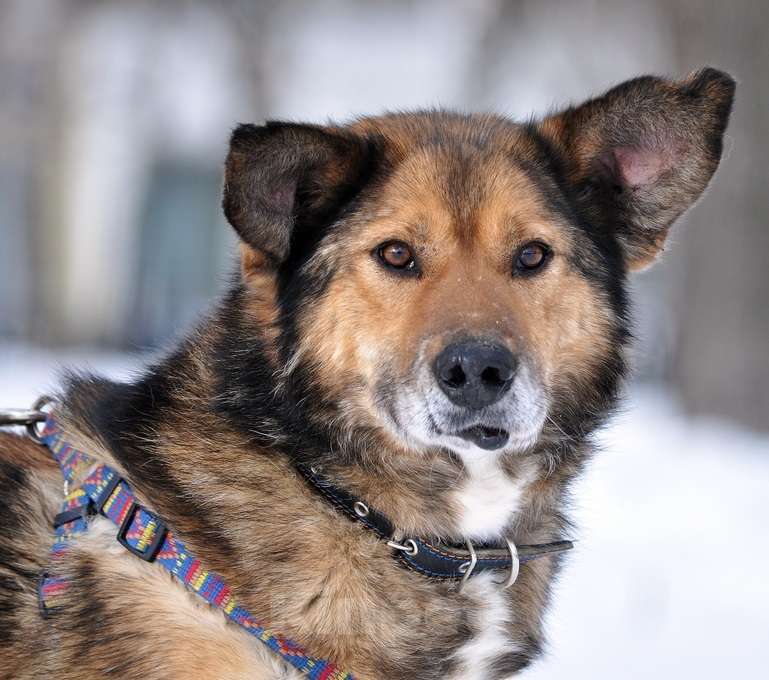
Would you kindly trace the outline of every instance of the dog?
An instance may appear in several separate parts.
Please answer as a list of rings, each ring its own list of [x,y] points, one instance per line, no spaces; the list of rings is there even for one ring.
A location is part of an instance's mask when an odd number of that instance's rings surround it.
[[[56,560],[51,557],[54,519],[62,503],[62,473],[48,447],[14,433],[0,437],[0,676],[7,678],[270,678],[463,679],[512,677],[537,658],[543,644],[543,617],[569,534],[567,492],[592,452],[591,437],[616,407],[631,336],[627,286],[628,275],[649,265],[663,248],[670,225],[700,196],[718,166],[736,84],[728,74],[707,67],[677,82],[649,75],[630,80],[587,102],[522,124],[494,115],[467,115],[439,110],[366,117],[335,127],[276,122],[236,127],[225,166],[223,211],[240,238],[240,267],[225,298],[176,348],[129,384],[85,374],[66,375],[51,416],[67,446],[107,466],[137,502],[154,516],[204,568],[269,633],[258,633],[206,601],[200,585],[179,583],[143,548],[121,546],[107,512],[80,517],[87,527]],[[55,609],[41,602],[40,580],[54,573],[67,585]],[[288,663],[300,646],[315,662]],[[74,472],[68,491],[83,481]]]

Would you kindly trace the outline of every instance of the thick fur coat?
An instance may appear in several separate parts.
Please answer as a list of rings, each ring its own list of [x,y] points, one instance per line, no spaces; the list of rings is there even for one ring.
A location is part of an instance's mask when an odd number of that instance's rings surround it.
[[[548,557],[523,565],[517,583],[507,591],[488,573],[472,579],[461,592],[453,582],[431,580],[401,567],[384,541],[347,518],[309,487],[294,465],[309,464],[389,516],[401,535],[456,542],[512,539],[519,544],[547,543],[570,534],[565,512],[569,484],[591,452],[590,436],[613,409],[626,368],[625,353],[630,335],[626,281],[629,272],[647,266],[660,251],[671,223],[702,193],[718,164],[734,91],[731,77],[706,68],[679,82],[648,76],[623,83],[600,97],[526,125],[495,116],[431,111],[364,118],[338,128],[280,123],[236,128],[226,165],[224,211],[242,240],[240,270],[220,305],[171,353],[129,385],[85,375],[68,376],[56,410],[72,443],[121,471],[142,503],[158,512],[206,566],[222,575],[251,613],[312,651],[367,680],[508,678],[535,659],[543,644],[542,620],[560,557]],[[45,448],[22,436],[0,437],[0,676],[7,678],[295,678],[263,647],[152,564],[140,561],[116,543],[114,527],[100,516],[56,568],[70,581],[66,605],[48,620],[39,616],[36,584],[50,557],[52,519],[62,498],[62,476]],[[471,341],[505,358],[472,375],[464,354],[442,374],[445,348]],[[461,392],[477,376],[480,392]]]

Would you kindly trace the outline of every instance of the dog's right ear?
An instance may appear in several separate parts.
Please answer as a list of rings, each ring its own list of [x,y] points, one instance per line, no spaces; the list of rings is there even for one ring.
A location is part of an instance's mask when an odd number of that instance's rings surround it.
[[[241,125],[233,132],[226,164],[223,203],[225,216],[247,245],[263,253],[275,264],[283,262],[288,256],[296,228],[312,228],[313,224],[331,219],[340,206],[353,197],[360,186],[370,151],[365,140],[344,130],[291,123],[268,122],[265,126]]]
[[[548,117],[540,124],[540,130],[565,160],[566,178],[574,189],[578,201],[595,226],[615,233],[630,270],[638,270],[648,266],[661,251],[671,225],[703,192],[719,163],[735,90],[735,81],[727,74],[712,68],[705,68],[678,82],[651,76],[636,78],[616,86],[601,96]]]

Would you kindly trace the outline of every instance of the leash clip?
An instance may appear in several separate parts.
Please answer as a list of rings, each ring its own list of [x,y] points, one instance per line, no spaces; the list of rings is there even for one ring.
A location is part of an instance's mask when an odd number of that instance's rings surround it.
[[[0,409],[0,427],[21,426],[26,427],[28,435],[38,443],[42,443],[40,432],[37,426],[46,421],[48,414],[43,408],[55,401],[52,397],[45,395],[37,399],[30,409]]]
[[[36,408],[29,409],[11,408],[0,409],[0,427],[13,426],[29,426],[44,421],[47,415]]]

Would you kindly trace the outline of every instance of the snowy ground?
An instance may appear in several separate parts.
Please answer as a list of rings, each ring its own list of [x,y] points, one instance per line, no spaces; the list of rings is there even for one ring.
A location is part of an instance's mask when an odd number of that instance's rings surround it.
[[[638,389],[632,393],[626,411],[601,438],[604,448],[576,490],[576,516],[580,527],[579,544],[559,584],[549,620],[550,651],[546,659],[529,674],[530,679],[559,678],[762,678],[769,664],[769,549],[766,500],[769,489],[769,439],[717,421],[686,419],[671,399],[658,390]]]
[[[575,490],[575,515],[580,528],[577,545],[560,580],[548,620],[550,645],[547,656],[525,676],[533,680],[597,678],[686,678],[709,679],[765,677],[769,661],[769,542],[766,497],[769,486],[769,438],[714,421],[686,419],[673,400],[660,390],[639,387],[633,391],[625,411],[601,437],[604,449]],[[54,386],[57,361],[50,353],[0,345],[0,405],[27,406],[38,394]],[[127,376],[139,359],[84,351],[66,354],[66,364],[103,370],[114,376]]]

